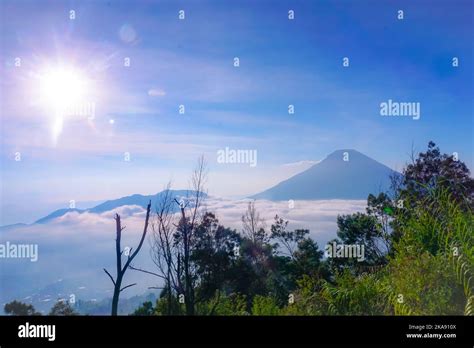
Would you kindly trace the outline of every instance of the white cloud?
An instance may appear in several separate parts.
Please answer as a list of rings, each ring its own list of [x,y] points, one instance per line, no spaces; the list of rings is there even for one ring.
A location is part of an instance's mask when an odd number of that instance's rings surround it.
[[[300,166],[306,167],[310,167],[313,165],[321,162],[321,160],[316,161],[312,160],[303,160],[301,161],[289,163],[286,163],[281,166],[286,167],[302,167]]]
[[[166,95],[166,92],[162,89],[151,89],[148,91],[148,95],[152,97],[162,97]]]
[[[101,214],[71,212],[46,224],[26,226],[1,230],[1,242],[22,243],[34,243],[38,245],[38,262],[32,262],[16,259],[6,259],[1,262],[5,264],[0,275],[0,284],[5,284],[8,278],[9,289],[2,288],[0,300],[4,301],[32,295],[39,288],[55,282],[59,278],[75,281],[65,291],[73,292],[86,283],[87,289],[81,289],[81,299],[104,297],[112,285],[101,268],[114,269],[115,255],[115,228],[114,213],[119,213],[122,218],[123,233],[122,246],[136,247],[143,229],[145,210],[138,206],[124,206]],[[336,218],[338,214],[348,214],[364,210],[366,201],[329,200],[313,201],[294,201],[294,208],[290,209],[287,201],[277,202],[257,199],[256,206],[269,229],[276,214],[289,221],[289,229],[304,228],[310,229],[312,238],[316,240],[321,248],[328,241],[336,236]],[[247,207],[249,199],[235,200],[217,197],[209,197],[205,202],[206,210],[215,212],[222,225],[241,231],[241,218]],[[124,297],[146,292],[148,286],[157,286],[158,280],[138,272],[129,271],[126,276],[128,282],[138,282],[138,285],[128,290]],[[154,266],[150,258],[150,245],[147,241],[143,246],[143,250],[134,262],[135,266],[153,270]]]
[[[265,200],[256,200],[255,204],[262,218],[264,218],[268,227],[270,227],[276,214],[289,221],[289,229],[304,228],[309,229],[312,237],[317,241],[320,247],[328,241],[336,236],[337,227],[336,220],[338,215],[348,214],[364,211],[366,206],[366,200],[325,200],[305,201],[294,200],[294,208],[290,209],[288,201],[281,201],[277,202]],[[249,199],[235,200],[212,197],[206,200],[207,210],[216,212],[221,224],[237,229],[239,232],[241,229],[241,218],[247,207]]]
[[[117,208],[110,211],[105,212],[101,214],[101,217],[108,218],[114,218],[115,214],[119,214],[122,218],[126,217],[139,216],[144,216],[146,211],[143,207],[136,205],[125,205],[127,206],[122,206]]]

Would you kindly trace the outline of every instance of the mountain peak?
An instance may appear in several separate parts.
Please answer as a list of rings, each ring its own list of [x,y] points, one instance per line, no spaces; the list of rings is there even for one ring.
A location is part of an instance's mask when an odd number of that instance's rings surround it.
[[[281,200],[297,199],[304,200],[329,199],[366,199],[370,193],[377,193],[385,191],[390,188],[390,177],[397,172],[356,150],[352,149],[341,149],[335,151],[328,155],[325,159],[306,170],[252,197],[258,199]]]
[[[345,152],[353,152],[360,153],[360,152],[354,149],[339,149],[332,152],[332,153],[327,156],[330,156],[334,154],[339,154]]]
[[[340,150],[336,150],[329,154],[326,158],[343,158],[343,156],[347,153],[350,157],[351,155],[369,157],[362,153],[354,149],[338,149]]]

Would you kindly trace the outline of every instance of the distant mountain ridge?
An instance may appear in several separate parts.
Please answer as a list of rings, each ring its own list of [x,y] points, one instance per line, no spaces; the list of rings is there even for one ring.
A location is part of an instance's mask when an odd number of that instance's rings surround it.
[[[255,199],[282,200],[308,200],[331,199],[366,199],[371,192],[375,194],[390,189],[390,177],[393,175],[397,176],[401,174],[365,155],[353,149],[343,149],[335,151],[329,155],[323,160],[304,171],[289,178],[266,190],[251,197]]]
[[[75,212],[82,213],[86,211],[86,209],[80,209],[70,208],[68,209],[59,209],[53,212],[46,216],[41,218],[34,222],[34,224],[41,224],[46,223],[54,219],[62,216],[70,212]]]
[[[397,172],[369,157],[353,149],[342,149],[329,154],[325,159],[315,164],[308,169],[287,179],[264,191],[249,197],[255,199],[264,199],[277,201],[288,200],[352,199],[357,200],[367,199],[368,194],[383,192],[390,188],[390,176],[395,175],[402,175]],[[166,190],[153,195],[146,195],[136,194],[106,201],[93,207],[85,209],[72,208],[68,209],[59,209],[37,220],[33,224],[45,224],[70,212],[82,213],[87,212],[99,214],[124,206],[136,205],[145,209],[150,199],[154,208]],[[192,195],[194,191],[186,190],[171,190],[173,198],[180,199]],[[1,230],[15,227],[28,226],[27,224],[16,224],[0,227]],[[178,211],[178,205],[174,208]]]
[[[106,201],[94,207],[87,209],[77,209],[73,208],[57,210],[46,216],[35,221],[34,224],[44,224],[54,219],[62,216],[70,212],[82,213],[87,212],[99,214],[116,209],[123,206],[136,205],[145,209],[150,200],[154,208],[166,192],[166,190],[153,195],[146,195],[136,194]],[[173,199],[181,199],[194,194],[195,191],[185,190],[170,190]],[[204,193],[202,193],[204,197],[208,196]],[[176,211],[178,211],[178,205],[176,205]]]

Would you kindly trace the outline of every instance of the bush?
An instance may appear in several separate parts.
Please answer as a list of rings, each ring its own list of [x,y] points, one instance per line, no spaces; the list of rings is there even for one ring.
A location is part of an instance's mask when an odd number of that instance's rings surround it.
[[[461,206],[456,202],[448,191],[444,189],[431,190],[425,199],[412,206],[408,215],[401,211],[397,217],[402,231],[401,238],[395,245],[396,252],[390,259],[388,267],[388,275],[385,284],[385,289],[394,308],[395,314],[434,315],[464,314],[469,315],[474,314],[473,305],[473,290],[474,238],[474,219],[472,211]]]
[[[259,316],[272,316],[280,314],[280,309],[277,304],[275,299],[269,296],[264,296],[258,295],[254,297],[252,307],[252,314]]]

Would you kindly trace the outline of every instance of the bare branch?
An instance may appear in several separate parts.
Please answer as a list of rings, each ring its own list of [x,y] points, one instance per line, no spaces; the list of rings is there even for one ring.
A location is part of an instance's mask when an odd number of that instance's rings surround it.
[[[127,288],[131,287],[137,284],[138,283],[134,283],[129,285],[128,285],[124,287],[121,289],[120,288],[120,292],[121,292]]]
[[[117,276],[121,273],[122,269],[121,254],[122,256],[121,243],[121,233],[123,229],[121,226],[121,219],[119,214],[116,214],[115,218],[116,222],[116,262]]]
[[[112,300],[112,306],[111,315],[115,316],[118,312],[118,306],[120,293],[127,288],[136,285],[136,283],[128,285],[120,289],[122,282],[123,278],[132,260],[136,257],[142,246],[147,232],[149,221],[151,205],[151,200],[147,206],[147,210],[144,229],[138,246],[136,250],[130,255],[129,255],[125,264],[122,269],[122,258],[123,250],[121,250],[121,232],[126,228],[121,226],[121,219],[119,214],[115,214],[116,228],[116,257],[117,277],[115,281],[109,272],[104,268],[105,273],[109,276],[112,281],[114,285],[114,292]]]
[[[248,202],[247,210],[244,215],[242,215],[243,232],[245,236],[255,243],[259,241],[260,239],[265,237],[264,235],[260,235],[260,231],[265,229],[265,219],[261,218],[255,206],[255,200]]]
[[[148,274],[156,276],[161,278],[166,279],[165,277],[159,274],[149,271],[139,268],[133,267],[132,264],[129,268],[133,270],[142,272]]]
[[[151,207],[151,201],[150,201],[147,207],[147,211],[146,216],[144,228],[141,239],[137,248],[134,252],[128,259],[124,267],[124,270],[126,270],[130,264],[131,262],[136,256],[140,250],[143,244],[147,231],[149,223],[149,219]]]
[[[109,272],[104,268],[103,269],[105,272],[110,278],[114,285],[114,287],[116,283],[115,282],[113,278]]]

